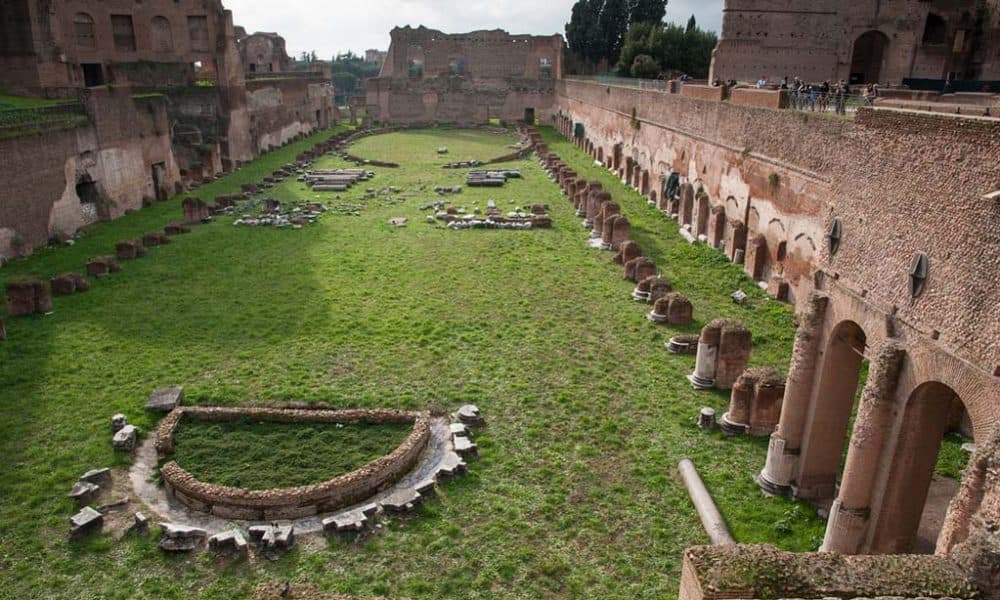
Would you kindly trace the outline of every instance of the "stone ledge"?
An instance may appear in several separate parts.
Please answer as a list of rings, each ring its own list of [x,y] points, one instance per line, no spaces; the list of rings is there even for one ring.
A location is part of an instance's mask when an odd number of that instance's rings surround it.
[[[980,595],[974,584],[958,565],[948,559],[926,555],[870,555],[848,556],[831,553],[790,553],[765,545],[696,546],[685,551],[679,600],[778,600],[790,598],[813,600],[834,597],[843,599],[889,597],[903,598],[974,599]]]

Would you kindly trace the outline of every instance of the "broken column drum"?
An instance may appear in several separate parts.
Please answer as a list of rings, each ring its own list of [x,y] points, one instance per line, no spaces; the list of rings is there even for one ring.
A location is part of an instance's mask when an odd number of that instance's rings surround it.
[[[720,327],[710,324],[703,328],[699,339],[695,370],[688,378],[696,389],[709,389],[715,386],[715,372],[721,329]]]
[[[729,435],[747,434],[754,436],[769,436],[775,429],[779,419],[785,387],[784,378],[778,370],[768,367],[745,370],[733,386],[729,409],[722,417],[720,426]]]
[[[593,229],[591,233],[591,238],[601,238],[603,244],[607,245],[607,249],[610,249],[610,245],[612,228],[610,227],[612,218],[621,214],[620,206],[615,201],[608,201],[603,204],[602,208],[593,223]]]

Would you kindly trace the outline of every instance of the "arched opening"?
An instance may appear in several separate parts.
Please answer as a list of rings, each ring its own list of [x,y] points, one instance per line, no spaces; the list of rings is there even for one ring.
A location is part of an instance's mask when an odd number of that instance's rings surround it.
[[[597,153],[597,160],[603,164],[604,160],[604,152],[602,147],[599,147]]]
[[[613,156],[611,168],[616,171],[621,168],[622,154],[622,144],[616,144],[613,148]]]
[[[693,232],[696,237],[702,235],[708,235],[709,221],[709,216],[711,208],[709,197],[703,190],[696,194],[696,202],[694,216]]]
[[[649,175],[648,171],[643,171],[642,175],[640,188],[641,192],[644,196],[648,196],[650,192],[649,179]]]
[[[850,84],[878,83],[889,42],[889,38],[884,34],[873,29],[861,35],[854,43],[850,73]]]
[[[872,540],[870,551],[874,553],[933,553],[943,525],[948,506],[958,489],[959,473],[967,461],[967,455],[961,448],[961,438],[949,436],[943,449],[944,438],[955,425],[952,415],[964,413],[964,405],[956,392],[945,384],[932,381],[924,383],[913,390],[906,403],[886,486]]]
[[[929,13],[926,20],[922,40],[922,44],[929,45],[941,45],[947,43],[947,25],[944,19],[940,16],[933,13]]]
[[[150,30],[151,44],[154,51],[161,52],[171,52],[173,49],[172,34],[170,23],[168,19],[162,16],[155,16],[151,21]]]
[[[867,337],[863,329],[854,321],[842,321],[831,330],[822,355],[822,363],[812,399],[809,419],[803,437],[798,485],[800,496],[817,500],[832,499],[835,495],[837,479],[841,471],[851,418],[859,390],[863,386],[862,368],[865,357]]]
[[[631,183],[634,169],[635,165],[633,159],[629,157],[626,159],[625,172],[625,178],[626,182]]]
[[[80,12],[75,15],[73,21],[75,41],[77,46],[87,48],[93,48],[95,44],[94,29],[94,20],[89,14]]]

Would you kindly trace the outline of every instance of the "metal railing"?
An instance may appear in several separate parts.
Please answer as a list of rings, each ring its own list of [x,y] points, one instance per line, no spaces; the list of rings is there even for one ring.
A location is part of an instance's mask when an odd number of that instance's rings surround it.
[[[569,81],[579,81],[637,89],[651,91],[667,92],[669,88],[669,81],[664,79],[645,79],[629,78],[610,75],[593,75],[589,76],[579,75],[574,75],[563,78]]]

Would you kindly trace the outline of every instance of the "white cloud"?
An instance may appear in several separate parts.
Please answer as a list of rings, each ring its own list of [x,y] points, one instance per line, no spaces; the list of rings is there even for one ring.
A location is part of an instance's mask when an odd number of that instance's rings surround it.
[[[394,26],[423,25],[450,33],[459,33],[482,29],[504,29],[512,33],[541,35],[562,34],[575,0],[388,0],[282,0],[278,1],[250,0],[223,0],[225,6],[233,11],[235,24],[244,26],[249,31],[274,31],[286,38],[289,53],[293,55],[314,49],[320,57],[326,58],[349,49],[357,53],[369,48],[388,49],[390,31]],[[722,0],[669,0],[666,19],[684,24],[693,13],[702,27],[717,30],[721,22]]]

